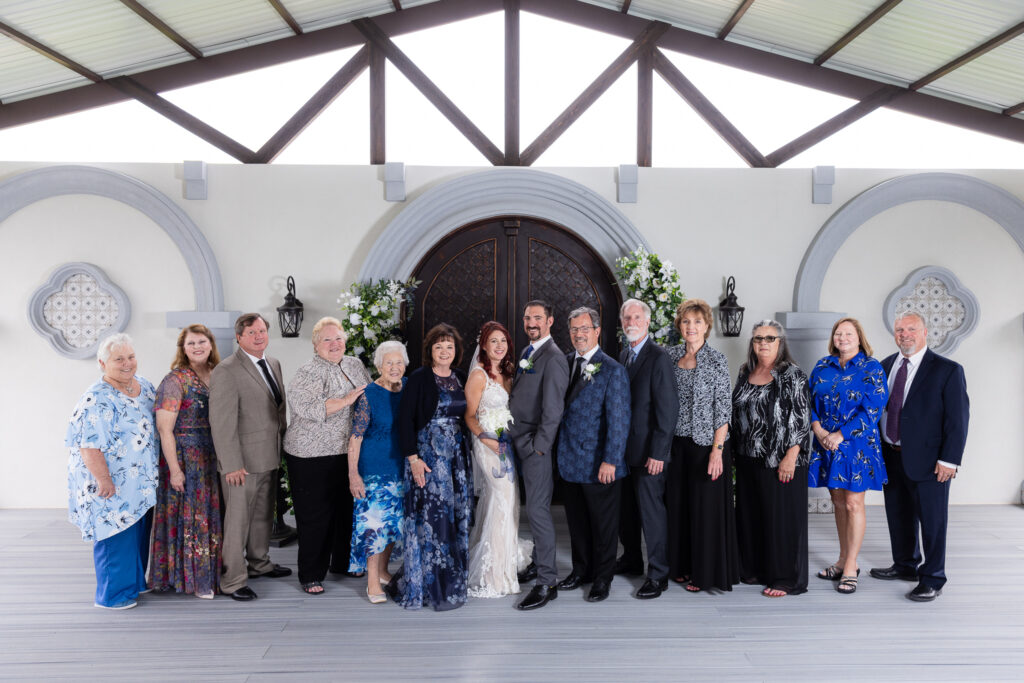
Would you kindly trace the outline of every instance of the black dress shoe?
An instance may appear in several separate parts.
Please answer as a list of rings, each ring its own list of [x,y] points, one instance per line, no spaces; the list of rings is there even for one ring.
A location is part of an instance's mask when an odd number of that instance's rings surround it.
[[[920,584],[907,594],[907,598],[913,601],[920,602],[928,602],[932,601],[942,593],[942,590]]]
[[[258,578],[263,577],[280,578],[292,575],[292,569],[279,565],[275,564],[270,571],[258,574],[252,573],[247,574],[249,578]]]
[[[528,595],[520,602],[515,607],[520,610],[528,610],[537,609],[544,606],[549,602],[557,598],[557,586],[535,585]]]
[[[590,580],[583,578],[575,572],[571,572],[567,577],[557,584],[557,588],[560,590],[574,590],[580,587],[585,583],[590,583]]]
[[[528,567],[517,575],[518,583],[523,584],[528,583],[535,580],[538,574],[537,568],[535,563],[531,562]]]
[[[872,568],[869,573],[874,578],[885,580],[901,580],[918,582],[918,578],[917,573],[899,569],[894,565],[886,568]]]
[[[252,589],[247,586],[244,586],[229,594],[232,599],[238,601],[250,601],[256,599],[257,595]]]
[[[595,581],[585,599],[589,602],[597,602],[605,600],[609,596],[610,583],[605,581]]]
[[[636,564],[627,560],[624,556],[617,558],[613,572],[617,575],[640,576],[644,574],[642,561],[640,564]]]
[[[653,599],[659,597],[668,587],[668,581],[665,579],[658,581],[648,578],[634,596],[638,599]]]

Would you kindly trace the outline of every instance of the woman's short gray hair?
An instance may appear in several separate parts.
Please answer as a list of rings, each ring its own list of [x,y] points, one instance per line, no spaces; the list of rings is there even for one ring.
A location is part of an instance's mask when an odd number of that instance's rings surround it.
[[[383,361],[384,356],[389,353],[400,353],[404,362],[408,367],[409,361],[406,346],[401,342],[394,340],[389,340],[383,342],[376,347],[373,354],[373,364],[379,370]]]
[[[105,364],[108,360],[114,348],[122,346],[127,346],[134,349],[134,343],[132,338],[127,334],[122,332],[111,335],[102,340],[97,350],[97,361]]]

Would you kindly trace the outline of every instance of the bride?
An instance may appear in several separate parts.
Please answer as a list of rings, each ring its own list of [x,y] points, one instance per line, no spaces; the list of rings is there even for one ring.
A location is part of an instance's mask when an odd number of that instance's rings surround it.
[[[470,541],[469,580],[469,595],[475,597],[497,597],[521,592],[516,574],[529,564],[532,542],[518,539],[519,503],[511,445],[506,430],[511,420],[508,404],[514,369],[508,331],[499,323],[492,321],[483,324],[465,389],[467,404],[466,423],[472,434],[472,459],[474,467],[474,482],[480,494]]]

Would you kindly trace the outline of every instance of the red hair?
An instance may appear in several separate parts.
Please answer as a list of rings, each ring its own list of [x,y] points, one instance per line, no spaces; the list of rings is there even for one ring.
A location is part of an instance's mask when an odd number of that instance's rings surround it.
[[[493,333],[498,332],[502,333],[506,339],[507,347],[505,355],[499,362],[499,374],[506,378],[512,378],[515,369],[512,351],[512,339],[507,329],[497,321],[488,321],[482,326],[479,339],[480,349],[477,361],[487,374],[491,376],[491,361],[485,349],[486,343]]]

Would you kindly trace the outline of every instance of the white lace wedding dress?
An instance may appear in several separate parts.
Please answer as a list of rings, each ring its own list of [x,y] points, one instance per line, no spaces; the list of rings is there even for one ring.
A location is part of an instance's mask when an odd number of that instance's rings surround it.
[[[529,565],[533,542],[519,539],[519,493],[516,483],[511,444],[506,441],[500,443],[501,457],[473,436],[471,440],[474,484],[479,494],[474,526],[470,538],[468,594],[473,597],[498,597],[521,592],[516,573]],[[509,397],[502,384],[487,377],[477,412],[478,420],[490,410],[507,409]],[[486,374],[482,368],[475,368],[471,371]]]

